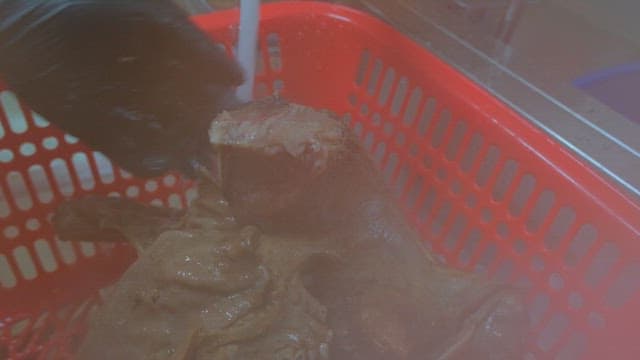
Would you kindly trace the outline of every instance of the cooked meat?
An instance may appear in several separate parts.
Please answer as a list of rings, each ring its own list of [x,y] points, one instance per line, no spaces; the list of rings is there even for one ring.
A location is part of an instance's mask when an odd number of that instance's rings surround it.
[[[109,205],[107,199],[92,198],[93,204],[71,201],[55,219],[58,229],[72,240],[81,240],[68,228],[117,231],[140,248],[140,258],[115,286],[93,318],[90,332],[82,347],[81,358],[98,359],[107,352],[110,358],[197,359],[351,359],[458,359],[501,360],[522,358],[528,324],[519,290],[478,276],[454,270],[437,261],[422,245],[420,237],[405,220],[373,164],[346,125],[327,113],[296,105],[266,101],[221,114],[211,125],[210,139],[218,158],[217,185],[203,180],[199,197],[185,215],[145,208],[121,200],[121,206]],[[105,207],[121,213],[129,207],[139,214],[135,216],[104,216]],[[156,228],[152,231],[141,231],[146,220]],[[75,207],[81,208],[83,217],[75,216]],[[118,220],[100,223],[95,217]],[[83,224],[73,225],[80,217]]]
[[[219,175],[223,193],[239,222],[254,224],[271,233],[325,236],[341,243],[347,260],[339,266],[323,266],[314,270],[315,280],[310,290],[328,309],[329,326],[336,332],[331,353],[338,359],[518,359],[529,327],[520,292],[510,287],[492,282],[480,276],[456,271],[440,263],[423,248],[421,238],[406,221],[375,166],[346,124],[330,114],[299,105],[266,101],[222,114],[211,124],[210,137],[220,157]]]
[[[139,205],[127,200],[92,197],[86,200],[67,202],[54,219],[57,228],[70,240],[81,240],[93,226],[93,234],[116,231],[123,237],[99,237],[108,241],[130,240],[140,248],[139,258],[105,296],[104,304],[93,313],[89,332],[80,349],[77,359],[327,359],[331,332],[326,324],[326,308],[310,295],[301,282],[301,269],[309,259],[317,257],[337,258],[338,252],[328,242],[267,236],[252,226],[236,227],[221,207],[212,207],[219,199],[203,196],[193,211],[178,222],[172,212]],[[156,239],[149,241],[149,232],[140,231],[140,225],[147,219],[149,226],[157,225],[161,215],[166,215],[166,222]],[[130,224],[121,215],[136,212]],[[118,220],[100,224],[99,218],[112,219],[116,214]]]

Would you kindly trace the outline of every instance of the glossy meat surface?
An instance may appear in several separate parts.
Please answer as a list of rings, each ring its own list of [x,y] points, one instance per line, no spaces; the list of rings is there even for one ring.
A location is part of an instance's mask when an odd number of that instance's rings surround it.
[[[203,180],[199,197],[185,215],[168,214],[166,224],[155,240],[149,240],[149,232],[139,231],[145,215],[157,230],[159,209],[141,210],[137,204],[122,205],[118,211],[130,205],[140,214],[133,223],[112,221],[96,231],[117,227],[120,234],[139,245],[140,258],[106,297],[104,306],[97,311],[81,355],[95,359],[114,346],[124,352],[116,358],[183,359],[376,359],[472,359],[503,360],[521,358],[529,325],[520,294],[516,289],[446,267],[423,248],[420,238],[404,219],[373,164],[346,125],[327,113],[292,104],[267,101],[222,114],[212,123],[209,136],[219,162],[214,184]],[[86,232],[87,224],[96,224],[94,217],[104,217],[104,212],[91,211],[92,206],[71,201],[55,220],[61,233],[72,224]],[[81,225],[67,220],[81,204],[84,217]],[[95,209],[104,209],[107,199],[95,198]],[[73,231],[66,231],[68,240],[77,239]]]

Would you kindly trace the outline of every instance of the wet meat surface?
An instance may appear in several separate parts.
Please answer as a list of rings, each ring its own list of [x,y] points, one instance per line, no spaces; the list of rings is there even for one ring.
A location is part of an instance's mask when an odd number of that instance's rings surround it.
[[[520,290],[482,277],[454,270],[439,262],[423,247],[421,238],[406,221],[374,165],[347,126],[329,113],[293,104],[265,101],[222,114],[210,125],[210,140],[218,159],[216,174],[200,183],[200,195],[187,212],[176,212],[133,203],[128,200],[95,197],[67,202],[53,219],[59,231],[68,240],[78,240],[93,231],[97,234],[114,233],[138,247],[139,258],[106,295],[104,305],[97,309],[80,352],[80,359],[433,359],[472,359],[503,360],[522,358],[528,323]],[[129,212],[136,216],[117,215]]]

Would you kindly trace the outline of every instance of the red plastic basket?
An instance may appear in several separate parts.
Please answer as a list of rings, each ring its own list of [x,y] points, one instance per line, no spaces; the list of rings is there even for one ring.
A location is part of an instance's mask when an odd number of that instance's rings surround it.
[[[640,359],[640,342],[636,340],[635,326],[640,323],[640,209],[548,137],[461,74],[395,30],[372,17],[344,7],[315,2],[290,2],[265,5],[262,11],[260,62],[256,91],[263,95],[279,88],[285,98],[319,108],[326,108],[347,117],[395,190],[408,215],[424,235],[425,243],[452,265],[530,286],[529,305],[532,322],[528,359]],[[0,118],[0,359],[69,358],[83,333],[87,311],[97,300],[97,290],[113,282],[136,257],[130,247],[97,247],[92,244],[70,244],[56,241],[47,218],[63,198],[91,193],[115,193],[145,201],[183,207],[189,185],[172,175],[144,183],[110,167],[108,161],[46,123],[4,90],[0,96],[4,111]],[[235,42],[239,13],[228,11],[194,18],[198,25],[229,47]]]

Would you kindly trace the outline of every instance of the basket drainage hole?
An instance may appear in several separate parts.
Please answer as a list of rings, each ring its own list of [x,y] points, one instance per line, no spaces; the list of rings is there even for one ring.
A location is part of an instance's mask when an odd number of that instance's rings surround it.
[[[56,270],[58,266],[56,258],[54,257],[52,249],[49,242],[43,239],[39,239],[35,241],[34,245],[36,253],[44,270],[47,272],[52,272]]]
[[[40,128],[45,128],[50,126],[50,123],[46,120],[40,115],[34,112],[32,112],[32,117],[36,126]]]
[[[39,220],[34,218],[27,220],[26,224],[26,228],[31,231],[35,231],[39,229],[41,226],[41,224]]]
[[[609,289],[606,296],[606,301],[609,306],[616,308],[623,306],[628,301],[637,295],[639,289],[640,291],[640,263],[634,262],[625,265],[620,273]]]
[[[18,237],[19,233],[19,231],[17,227],[13,226],[9,226],[4,229],[3,233],[6,239],[13,239]]]
[[[255,98],[261,98],[266,97],[270,95],[269,92],[268,86],[264,83],[262,82],[260,82],[255,85]]]
[[[429,155],[425,155],[423,158],[423,165],[424,165],[426,169],[431,169],[433,165],[433,161],[432,159]]]
[[[150,180],[152,181],[148,181],[145,185],[145,190],[148,192],[153,192],[157,191],[158,187],[158,185],[157,181]]]
[[[605,323],[604,317],[600,314],[595,312],[591,312],[588,316],[588,321],[590,326],[595,329],[600,329],[604,327]]]
[[[539,294],[535,297],[533,301],[529,306],[529,317],[532,325],[536,325],[539,323],[543,316],[547,311],[549,307],[550,303],[550,297],[543,293],[544,294]]]
[[[386,154],[386,143],[382,142],[380,142],[376,147],[374,155],[374,160],[379,164],[381,164]]]
[[[396,76],[394,68],[391,67],[386,70],[378,98],[378,104],[381,106],[385,106],[391,94],[391,90]]]
[[[168,187],[171,187],[175,185],[177,181],[177,179],[175,175],[167,175],[163,180],[164,185]]]
[[[372,116],[371,121],[374,126],[376,126],[376,127],[381,125],[382,121],[381,115],[378,113],[374,113]]]
[[[355,94],[350,94],[348,98],[350,104],[354,106],[357,104],[357,99]]]
[[[540,272],[544,270],[545,265],[543,259],[537,256],[534,256],[531,260],[531,269],[536,272]]]
[[[491,222],[492,218],[492,214],[491,210],[487,208],[483,208],[481,211],[481,218],[484,223],[486,223]]]
[[[68,241],[63,241],[56,237],[55,244],[61,256],[62,261],[67,264],[73,264],[76,262],[77,258],[76,252],[72,244]]]
[[[370,55],[368,50],[364,50],[361,55],[360,63],[356,74],[356,82],[358,85],[362,85],[364,81],[365,74],[368,67]]]
[[[570,308],[574,310],[580,309],[583,305],[583,300],[582,296],[578,293],[573,292],[569,295],[568,299],[568,303]]]
[[[458,195],[461,194],[462,190],[462,186],[461,183],[457,180],[455,180],[451,182],[451,190],[454,194]]]
[[[75,144],[79,142],[79,140],[78,138],[74,136],[69,134],[65,134],[64,137],[65,142],[69,144]]]
[[[11,288],[15,287],[17,282],[14,272],[9,264],[6,256],[1,254],[0,255],[0,287]]]
[[[269,57],[271,70],[272,69],[277,72],[281,71],[282,67],[282,60],[280,40],[280,36],[276,33],[272,33],[267,36],[267,50]]]
[[[275,92],[278,93],[282,92],[282,91],[284,88],[284,81],[279,79],[278,79],[274,81],[273,86]]]
[[[566,315],[561,313],[559,313],[554,315],[546,326],[541,332],[537,343],[538,347],[544,351],[548,351],[559,341],[560,337],[564,334],[568,327],[569,321]]]
[[[14,155],[12,151],[8,149],[3,149],[1,150],[0,151],[0,163],[10,163],[12,160],[13,162]]]
[[[198,192],[197,188],[191,188],[187,190],[185,196],[187,203],[188,204],[189,204],[198,197]]]
[[[47,150],[54,150],[58,147],[59,143],[58,139],[54,137],[46,137],[42,142],[42,146]]]
[[[588,285],[595,286],[603,280],[621,256],[621,252],[618,246],[612,242],[605,242],[595,256],[586,273],[585,281]]]
[[[140,191],[139,187],[135,186],[131,186],[127,188],[126,193],[127,197],[134,198],[139,196],[140,192]]]
[[[562,276],[560,274],[554,273],[549,278],[549,286],[554,290],[561,290],[564,286],[564,280]]]
[[[374,141],[374,136],[373,132],[367,132],[367,133],[364,138],[363,145],[363,146],[366,150],[370,152],[372,149]]]
[[[394,130],[394,126],[393,123],[389,122],[385,122],[383,126],[383,131],[385,135],[390,136],[392,135]]]
[[[404,134],[405,133],[398,133],[396,136],[396,143],[401,146],[405,144],[406,138]]]
[[[14,249],[13,253],[13,257],[23,278],[27,280],[31,280],[37,277],[37,273],[36,268],[31,255],[25,246],[21,246]]]
[[[518,254],[522,254],[527,250],[527,246],[525,241],[521,239],[518,239],[514,241],[513,245],[514,249]]]
[[[587,347],[587,340],[586,336],[582,333],[578,332],[574,332],[569,340],[560,350],[554,360],[577,360],[583,358],[583,354]]]
[[[475,196],[473,195],[469,195],[466,199],[466,205],[470,208],[475,208],[476,204],[477,204],[477,200]]]
[[[498,223],[496,229],[497,233],[501,238],[506,239],[509,235],[509,229],[508,224],[500,222],[502,223]]]
[[[159,199],[155,198],[157,199],[154,199],[149,203],[154,206],[158,206],[160,207],[164,206],[163,201]]]
[[[24,335],[30,330],[28,326],[32,323],[32,319],[23,319],[9,325],[10,327],[10,333],[15,337],[20,337]]]
[[[595,244],[598,237],[597,229],[592,224],[585,224],[580,227],[580,229],[572,241],[564,257],[565,264],[569,266],[575,266],[580,262],[589,251],[591,247]]]
[[[26,142],[28,143],[23,143],[20,148],[20,152],[23,156],[28,157],[29,157],[35,154],[36,152],[36,146],[32,143]]]
[[[5,194],[1,187],[0,188],[0,218],[6,218],[10,215],[12,210]]]
[[[412,142],[409,146],[409,151],[410,155],[415,156],[417,156],[419,152],[419,148],[417,144],[413,143]]]
[[[404,113],[403,122],[405,126],[411,126],[415,120],[416,116],[418,112],[418,108],[422,99],[423,91],[419,86],[413,89],[408,105]]]
[[[182,209],[184,206],[180,197],[178,194],[172,194],[168,197],[168,201],[169,207],[176,209]]]
[[[361,138],[363,134],[363,126],[360,122],[356,122],[353,127],[354,134],[359,138]]]
[[[502,282],[508,282],[513,272],[514,268],[513,262],[509,260],[505,260],[500,266],[494,275],[496,280]]]

